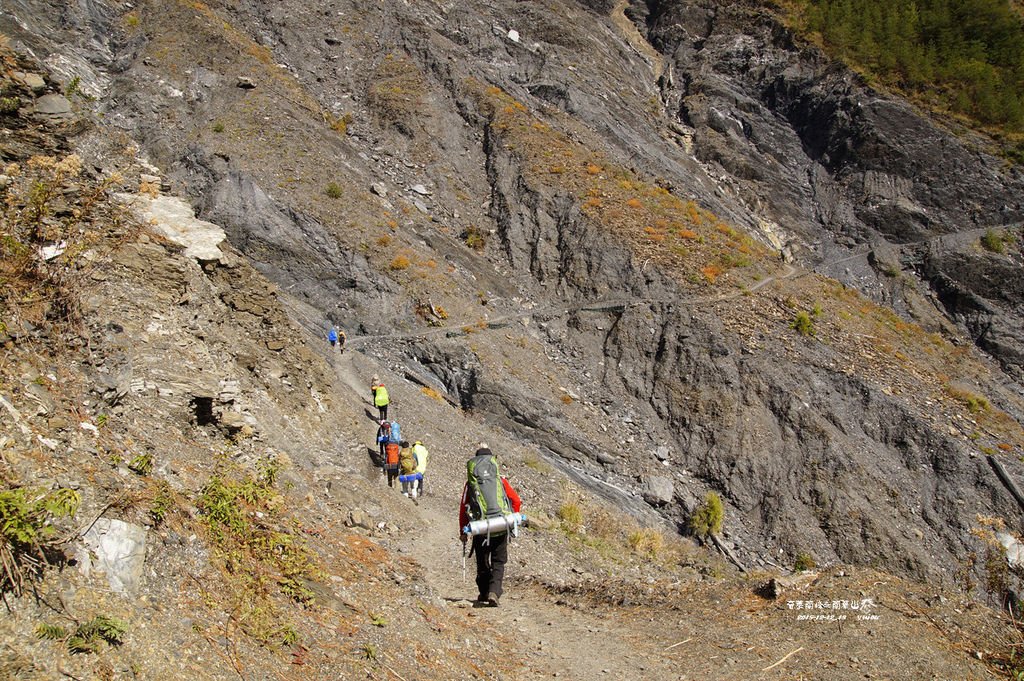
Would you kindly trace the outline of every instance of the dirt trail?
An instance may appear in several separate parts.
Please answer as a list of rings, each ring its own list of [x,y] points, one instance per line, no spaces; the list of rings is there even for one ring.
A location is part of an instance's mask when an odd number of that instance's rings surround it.
[[[476,592],[474,558],[468,558],[463,582],[461,544],[456,538],[455,501],[432,496],[428,493],[418,504],[422,531],[403,537],[398,544],[424,566],[429,585],[446,599],[450,607],[464,609],[467,617],[478,618],[500,631],[520,657],[523,666],[513,673],[513,678],[534,679],[541,677],[587,680],[602,678],[624,679],[665,678],[665,670],[652,674],[654,650],[628,639],[629,632],[618,630],[614,621],[607,616],[576,610],[567,604],[559,605],[537,586],[524,583],[517,578],[520,569],[520,545],[533,540],[527,531],[510,546],[510,557],[505,583],[505,593],[498,608],[480,607],[471,602]]]
[[[560,678],[583,681],[598,678],[625,679],[676,678],[654,644],[618,625],[611,613],[578,609],[570,602],[563,602],[525,578],[526,544],[538,540],[528,529],[510,547],[504,594],[499,608],[480,607],[471,600],[476,595],[474,558],[468,558],[463,580],[462,544],[457,540],[457,499],[453,490],[460,486],[460,480],[448,479],[463,468],[450,460],[428,467],[428,494],[415,501],[403,498],[398,483],[389,489],[381,476],[378,483],[381,496],[396,504],[408,504],[407,522],[402,522],[403,533],[390,541],[391,548],[422,565],[426,584],[444,599],[448,605],[485,630],[498,631],[497,648],[510,651],[508,679]],[[369,412],[368,389],[364,389],[363,374],[373,371],[373,361],[359,353],[347,352],[330,357],[340,383],[352,389],[349,394],[339,395],[356,409]],[[366,427],[368,434],[373,428],[368,417]],[[530,512],[527,499],[524,511]]]
[[[577,572],[576,587],[565,596],[539,586],[536,577],[560,581],[554,568],[572,569],[575,558],[553,550],[555,538],[529,529],[511,546],[501,607],[477,607],[470,599],[475,596],[475,564],[469,559],[463,580],[461,545],[457,539],[456,514],[466,458],[481,436],[494,437],[491,444],[506,448],[499,435],[445,404],[421,399],[413,410],[410,392],[398,382],[392,394],[400,399],[394,414],[408,437],[424,436],[432,455],[428,472],[428,494],[416,503],[402,497],[398,485],[391,489],[367,460],[367,476],[380,492],[375,496],[399,531],[379,538],[380,544],[422,566],[422,583],[441,599],[447,617],[479,632],[469,645],[483,645],[503,662],[498,670],[489,666],[480,676],[507,681],[531,681],[535,679],[673,679],[802,678],[813,679],[864,678],[992,678],[982,662],[963,651],[983,650],[986,644],[960,641],[959,632],[981,631],[995,621],[979,609],[970,610],[950,601],[933,611],[934,591],[868,572],[834,571],[786,594],[783,600],[769,601],[755,595],[750,585],[724,579],[681,584],[664,603],[632,599],[633,605],[601,597],[603,587]],[[378,372],[387,381],[388,369],[363,352],[338,353],[323,345],[337,376],[338,398],[348,403],[356,421],[354,430],[370,444],[375,430],[368,392],[369,377]],[[880,604],[881,622],[859,622],[811,624],[799,621],[786,598],[825,602],[868,595]],[[531,513],[531,499],[524,495],[524,511]],[[781,277],[791,277],[798,271],[788,267]]]
[[[503,328],[515,319],[542,317],[554,317],[584,311],[592,312],[645,304],[669,304],[683,306],[707,305],[746,296],[776,281],[790,279],[812,273],[785,264],[780,273],[767,276],[745,289],[709,295],[695,295],[673,298],[635,297],[570,303],[540,308],[526,309],[493,317],[486,320],[487,329]],[[419,331],[384,334],[349,335],[346,347],[352,349],[366,342],[407,339],[414,339],[458,333],[463,326],[477,323],[477,319],[458,322],[450,321],[444,326]]]

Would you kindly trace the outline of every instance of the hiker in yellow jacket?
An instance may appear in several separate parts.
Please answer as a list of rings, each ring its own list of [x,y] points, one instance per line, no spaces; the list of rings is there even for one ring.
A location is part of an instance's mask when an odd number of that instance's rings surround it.
[[[411,450],[411,452],[416,462],[416,467],[415,471],[421,476],[418,481],[418,488],[414,485],[412,492],[413,497],[424,495],[424,485],[425,473],[429,456],[429,452],[420,440],[416,440]]]
[[[371,387],[372,399],[379,412],[379,416],[378,421],[383,421],[387,420],[388,407],[390,400],[388,392],[382,381],[375,375],[372,380]]]

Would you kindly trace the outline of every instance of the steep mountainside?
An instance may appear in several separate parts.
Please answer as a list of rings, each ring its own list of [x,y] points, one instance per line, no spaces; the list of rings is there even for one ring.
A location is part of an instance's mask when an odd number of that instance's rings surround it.
[[[86,176],[134,210],[140,225],[104,236],[102,266],[83,281],[83,342],[61,360],[60,329],[24,311],[5,333],[17,360],[4,368],[12,419],[8,483],[79,488],[88,514],[150,527],[144,574],[150,598],[227,614],[222,621],[170,622],[141,602],[119,608],[173,642],[166,654],[200,663],[202,642],[248,636],[211,677],[263,678],[263,671],[239,671],[238,659],[276,660],[259,642],[289,643],[290,626],[321,659],[293,653],[319,675],[343,658],[353,674],[377,660],[377,672],[445,678],[506,673],[521,679],[543,665],[505,641],[480,659],[471,618],[453,612],[432,569],[458,558],[436,549],[462,479],[461,463],[481,440],[500,444],[542,525],[581,494],[612,504],[618,521],[686,533],[689,517],[709,490],[725,500],[725,527],[718,548],[743,570],[787,569],[809,557],[838,574],[814,596],[889,583],[847,566],[869,566],[955,592],[983,574],[979,515],[1018,527],[1023,511],[995,470],[1024,476],[1022,173],[989,154],[981,138],[929,118],[795,40],[770,10],[755,2],[326,2],[238,0],[46,3],[12,0],[0,9],[0,30],[26,59],[6,66],[4,161],[24,165],[32,154],[82,157]],[[639,554],[589,565],[565,547],[601,553],[601,523],[592,519],[590,543],[571,527],[523,549],[523,570],[541,593],[563,592],[569,605],[627,589],[617,606],[641,605],[639,619],[692,597],[699,612],[751,598],[748,583],[699,596],[689,580],[722,573],[703,553],[674,546],[661,568]],[[436,497],[416,509],[382,485],[374,470],[367,386],[374,373],[386,378],[405,431],[434,445]],[[887,670],[885,660],[910,660],[912,646],[888,649],[869,671],[906,679],[955,667],[962,679],[987,673],[964,656],[1001,636],[939,600],[941,644],[900,619],[910,642],[953,650],[926,669]],[[256,525],[225,541],[210,510],[237,485],[246,491]],[[250,572],[287,585],[291,604],[249,610],[230,576]],[[436,653],[380,662],[378,644],[411,646],[422,636]],[[179,526],[145,519],[154,499],[174,492]],[[226,242],[199,256],[174,241],[178,229]],[[323,337],[332,323],[349,335],[345,355],[330,354]],[[730,658],[749,672],[780,658],[760,640],[756,659]],[[62,608],[101,607],[82,582]],[[45,608],[17,600],[22,636]],[[284,536],[304,537],[317,556],[291,552]],[[292,614],[307,591],[329,607]],[[758,599],[751,628],[775,624]],[[675,661],[661,651],[655,677],[666,678]],[[408,631],[383,624],[418,612]],[[338,658],[329,652],[334,636],[351,638]],[[53,208],[56,220],[79,215],[77,206]],[[263,579],[246,586],[275,603]],[[203,587],[181,591],[180,574]],[[46,81],[9,74],[45,71]],[[122,486],[133,501],[110,501]]]
[[[1018,448],[1019,428],[988,429],[948,396],[965,391],[985,395],[993,410],[1020,417],[1019,393],[966,354],[963,368],[946,366],[961,351],[923,331],[944,329],[954,344],[963,343],[940,315],[942,301],[994,339],[1020,318],[968,312],[985,283],[970,273],[989,260],[1004,271],[1019,269],[1019,244],[1003,254],[958,255],[951,230],[1001,224],[1019,217],[1019,177],[899,103],[870,92],[814,52],[792,47],[780,25],[756,7],[653,5],[645,15],[654,44],[667,58],[636,48],[640,37],[588,7],[514,3],[483,10],[456,3],[410,8],[375,3],[309,7],[241,3],[225,6],[173,2],[121,11],[102,3],[31,12],[10,33],[77,76],[80,91],[97,94],[103,124],[127,132],[244,254],[295,298],[295,317],[317,334],[327,318],[368,339],[362,347],[412,369],[422,365],[454,400],[539,445],[581,475],[627,489],[658,486],[665,515],[680,520],[706,488],[721,490],[733,508],[733,531],[751,563],[766,551],[813,551],[822,561],[880,562],[918,574],[951,572],[970,541],[967,533],[977,513],[1017,518],[1017,508],[976,450],[999,443]],[[406,345],[436,320],[438,307],[461,325],[502,317],[545,353],[544,361],[508,366],[510,334],[488,333],[486,344],[435,333]],[[772,243],[884,300],[895,296],[926,328],[877,314],[828,282],[805,278],[770,263]],[[800,337],[788,329],[787,309],[826,309],[817,337]],[[915,266],[943,285],[933,295],[912,275]],[[1012,284],[983,291],[1013,306]],[[667,446],[668,474],[652,454]],[[582,398],[565,405],[559,386]],[[397,330],[410,338],[372,340]]]

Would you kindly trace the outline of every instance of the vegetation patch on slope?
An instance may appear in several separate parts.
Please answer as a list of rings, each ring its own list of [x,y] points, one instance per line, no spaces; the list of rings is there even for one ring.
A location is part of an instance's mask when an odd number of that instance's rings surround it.
[[[485,87],[473,80],[465,84],[477,101],[479,108],[490,120],[490,125],[505,148],[521,157],[530,179],[574,196],[587,217],[628,241],[637,255],[662,265],[679,276],[681,284],[712,286],[721,279],[739,287],[756,281],[778,268],[768,249],[694,200],[681,198],[654,179],[644,178],[617,164],[600,152],[586,147],[532,113],[527,107],[498,87]]]
[[[935,109],[953,112],[977,126],[991,128],[1008,138],[1011,155],[1024,162],[1024,21],[1019,7],[1006,0],[973,0],[951,3],[941,0],[900,0],[880,4],[869,0],[797,0],[785,3],[792,23],[807,36],[877,81],[899,90]]]

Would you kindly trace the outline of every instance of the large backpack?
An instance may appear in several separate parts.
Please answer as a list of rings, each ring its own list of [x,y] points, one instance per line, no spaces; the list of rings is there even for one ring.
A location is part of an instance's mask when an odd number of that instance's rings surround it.
[[[410,448],[406,448],[400,452],[400,469],[403,474],[410,474],[416,472],[416,460]]]
[[[397,470],[399,465],[400,455],[400,445],[397,443],[392,443],[390,442],[385,445],[385,467],[390,470]]]
[[[497,458],[493,454],[476,456],[467,461],[467,498],[469,515],[474,520],[503,516],[511,513],[512,509],[502,482]]]
[[[394,443],[401,443],[400,424],[396,421],[392,421],[390,427],[390,433],[388,441]]]

